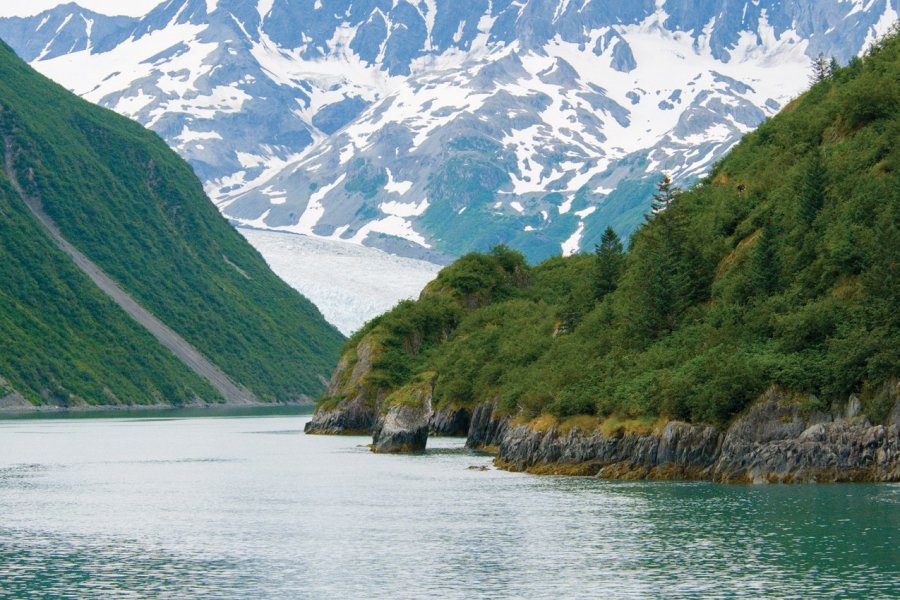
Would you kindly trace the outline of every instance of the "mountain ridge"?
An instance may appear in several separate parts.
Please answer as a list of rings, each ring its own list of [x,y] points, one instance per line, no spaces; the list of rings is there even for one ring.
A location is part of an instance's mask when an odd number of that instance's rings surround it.
[[[640,222],[653,186],[647,174],[668,169],[678,181],[691,181],[711,167],[744,134],[772,114],[803,87],[811,56],[835,55],[842,63],[862,50],[897,17],[898,0],[779,3],[730,0],[728,2],[578,2],[192,1],[164,2],[145,17],[114,23],[93,17],[76,19],[73,8],[55,9],[54,23],[84,29],[82,23],[95,19],[87,40],[64,51],[47,25],[39,41],[16,45],[43,71],[90,99],[150,125],[195,167],[207,190],[229,219],[255,227],[350,240],[397,253],[440,260],[502,242],[523,249],[533,259],[590,248],[608,223],[625,236]],[[25,20],[0,20],[0,36],[33,36],[49,12]],[[652,88],[653,79],[671,79]]]

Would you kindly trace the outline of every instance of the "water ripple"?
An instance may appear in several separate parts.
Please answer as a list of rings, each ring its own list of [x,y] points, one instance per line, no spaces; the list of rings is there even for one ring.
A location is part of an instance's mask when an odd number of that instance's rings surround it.
[[[270,417],[262,419],[190,419],[166,422],[69,422],[60,436],[13,436],[4,440],[0,469],[0,597],[109,598],[409,598],[804,597],[900,597],[900,485],[775,486],[720,486],[702,483],[605,482],[587,478],[537,477],[489,469],[490,457],[464,449],[461,440],[436,440],[434,449],[417,456],[381,456],[356,447],[364,438],[334,438],[300,435],[303,419]]]

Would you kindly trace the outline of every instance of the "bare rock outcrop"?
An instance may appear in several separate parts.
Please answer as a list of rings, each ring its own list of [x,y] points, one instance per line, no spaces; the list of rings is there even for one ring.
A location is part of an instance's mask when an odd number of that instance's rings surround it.
[[[14,389],[12,388],[4,378],[0,377],[0,411],[11,411],[32,409],[35,407],[29,402]]]
[[[378,421],[374,429],[372,450],[377,453],[407,453],[424,451],[427,443],[432,415],[431,403],[435,381],[431,379],[411,384],[397,391],[387,399],[388,410]]]
[[[305,427],[305,432],[312,434],[334,434],[357,435],[371,433],[377,421],[378,410],[384,398],[369,385],[368,378],[376,353],[375,343],[366,336],[360,341],[352,358],[346,354],[342,358],[332,377],[326,392],[326,400],[318,407],[312,419]]]
[[[874,425],[859,412],[859,405],[850,400],[842,415],[836,417],[820,411],[804,411],[801,404],[788,402],[770,390],[728,428],[712,477],[715,481],[755,483],[776,482],[900,481],[900,426],[894,424]]]
[[[454,406],[452,405],[442,407],[434,411],[431,418],[429,430],[430,435],[435,436],[458,437],[466,437],[469,431],[472,415],[469,409]]]
[[[819,409],[811,397],[791,397],[771,388],[724,430],[708,425],[672,421],[647,431],[605,433],[599,428],[562,430],[559,425],[541,428],[531,423],[511,426],[508,416],[497,416],[494,404],[482,404],[474,410],[468,445],[474,448],[497,447],[497,465],[510,470],[552,474],[590,475],[618,479],[699,479],[730,483],[788,483],[856,481],[887,482],[900,481],[900,401],[897,383],[891,383],[883,392],[893,404],[883,424],[873,424],[862,412],[862,403],[852,398],[832,414]]]
[[[528,424],[507,429],[499,448],[498,464],[511,470],[547,473],[593,475],[612,478],[649,478],[660,479],[704,477],[715,459],[721,439],[721,433],[713,427],[679,422],[668,422],[661,430],[644,433],[619,433],[609,436],[598,430],[585,431],[574,428],[562,435],[556,426],[544,431],[532,429]]]
[[[469,449],[482,449],[499,447],[509,426],[510,420],[509,415],[498,413],[498,406],[496,402],[479,403],[473,410],[466,445]]]

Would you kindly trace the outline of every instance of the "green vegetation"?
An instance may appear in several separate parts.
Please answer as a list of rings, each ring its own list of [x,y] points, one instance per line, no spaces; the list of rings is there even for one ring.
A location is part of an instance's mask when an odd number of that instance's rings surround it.
[[[151,404],[162,403],[185,404],[198,398],[213,403],[222,399],[204,380],[197,377],[107,298],[47,237],[4,178],[0,176],[0,258],[4,267],[0,272],[0,337],[3,347],[0,357],[0,372],[13,388],[35,404]],[[5,388],[0,397],[11,391]]]
[[[570,419],[585,415],[606,423],[652,424],[661,417],[723,424],[772,384],[797,393],[815,393],[824,407],[858,390],[876,418],[887,410],[877,390],[900,370],[900,148],[900,39],[895,35],[849,66],[835,69],[777,116],[749,135],[693,190],[678,193],[665,179],[658,185],[656,210],[632,236],[627,254],[612,231],[606,231],[594,254],[551,259],[530,268],[520,254],[501,246],[486,255],[468,254],[443,271],[417,302],[406,302],[364,327],[344,348],[349,352],[365,337],[383,349],[369,376],[386,394],[401,388],[427,372],[435,372],[435,403],[468,406],[495,399],[517,418]]]
[[[0,135],[10,143],[17,179],[33,194],[37,194],[66,237],[147,308],[263,401],[287,401],[322,392],[322,379],[335,364],[341,337],[311,303],[274,276],[258,253],[216,212],[190,168],[156,136],[130,120],[82,101],[30,69],[7,46],[0,44]],[[197,397],[215,402],[219,397],[98,291],[53,245],[2,174],[0,174],[0,258],[3,262],[0,279],[0,376],[34,403],[75,400],[93,404],[121,403],[188,402]]]

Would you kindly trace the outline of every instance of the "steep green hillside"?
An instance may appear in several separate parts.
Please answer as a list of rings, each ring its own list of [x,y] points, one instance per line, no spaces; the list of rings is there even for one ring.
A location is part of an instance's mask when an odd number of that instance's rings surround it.
[[[81,402],[96,404],[152,404],[166,402],[185,404],[197,398],[209,402],[221,401],[219,395],[204,381],[192,373],[145,331],[100,292],[48,238],[4,178],[0,175],[0,276],[0,338],[4,347],[0,354],[0,373],[13,387],[35,404],[49,403],[63,405]],[[0,398],[10,390],[0,389]]]
[[[321,392],[322,379],[335,364],[341,337],[311,303],[274,276],[258,253],[231,228],[205,196],[190,167],[169,150],[162,139],[133,122],[83,101],[33,71],[0,43],[0,133],[4,138],[4,151],[15,157],[16,179],[41,201],[64,235],[151,312],[196,347],[235,380],[266,401],[286,401]],[[173,360],[171,355],[97,292],[52,245],[4,176],[0,173],[0,225],[3,229],[0,310],[0,375],[33,402],[74,394],[88,403],[169,401],[178,402],[197,396],[215,400],[212,390]]]
[[[519,254],[500,247],[488,255],[467,255],[443,271],[418,302],[404,304],[375,320],[348,342],[346,358],[353,364],[357,344],[366,336],[374,343],[374,362],[365,384],[402,401],[404,385],[415,386],[424,373],[436,373],[434,393],[437,405],[468,406],[497,399],[508,412],[532,418],[544,412],[560,418],[584,414],[629,418],[667,417],[723,424],[773,383],[789,391],[815,393],[824,405],[861,390],[867,415],[882,418],[889,407],[875,390],[900,372],[900,164],[900,39],[894,36],[821,82],[748,137],[693,190],[659,189],[660,209],[632,237],[629,252],[623,253],[614,233],[606,235],[596,254],[552,259],[530,268]]]

